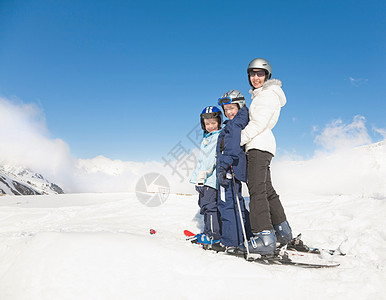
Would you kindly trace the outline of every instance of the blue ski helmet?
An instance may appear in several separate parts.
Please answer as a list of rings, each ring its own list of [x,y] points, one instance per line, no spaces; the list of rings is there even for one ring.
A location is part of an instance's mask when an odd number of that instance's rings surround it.
[[[218,129],[220,129],[222,125],[222,113],[217,107],[213,106],[206,106],[200,115],[200,120],[202,129],[205,131],[206,131],[204,120],[205,119],[210,119],[217,118],[218,124]]]

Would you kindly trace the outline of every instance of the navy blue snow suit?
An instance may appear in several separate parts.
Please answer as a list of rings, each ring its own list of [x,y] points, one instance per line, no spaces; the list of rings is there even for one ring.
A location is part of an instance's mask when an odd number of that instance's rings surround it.
[[[244,222],[247,232],[250,232],[249,225],[249,214],[245,207],[245,203],[241,193],[241,181],[246,182],[247,178],[246,157],[244,150],[240,145],[241,130],[247,125],[249,120],[247,107],[242,107],[232,120],[228,120],[224,122],[225,126],[218,137],[216,153],[217,157],[216,165],[217,167],[217,176],[219,185],[218,202],[218,206],[221,216],[222,230],[221,243],[226,246],[237,246],[243,242],[243,235],[241,226],[233,180],[226,178],[226,173],[231,174],[231,165],[234,172],[237,192],[239,199]]]

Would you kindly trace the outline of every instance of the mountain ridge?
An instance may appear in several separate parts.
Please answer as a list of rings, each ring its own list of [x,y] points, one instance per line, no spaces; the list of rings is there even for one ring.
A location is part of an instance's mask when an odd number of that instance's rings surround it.
[[[0,165],[0,195],[33,195],[56,194],[64,194],[63,189],[56,184],[51,182],[44,178],[44,176],[31,170],[30,169],[18,166],[14,166],[9,164]]]

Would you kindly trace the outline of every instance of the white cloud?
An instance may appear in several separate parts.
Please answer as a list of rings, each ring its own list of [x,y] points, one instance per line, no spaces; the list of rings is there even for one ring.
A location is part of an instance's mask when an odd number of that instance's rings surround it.
[[[358,115],[354,117],[352,124],[344,124],[341,119],[335,120],[330,123],[326,125],[321,134],[317,135],[314,142],[319,145],[325,150],[331,151],[332,150],[345,149],[367,144],[371,143],[371,138],[368,133],[365,123],[366,122],[365,117]],[[315,127],[313,131],[316,131]]]
[[[384,138],[382,139],[386,139],[386,129],[377,128],[373,127],[373,131],[379,134]]]
[[[315,139],[315,143],[321,146],[320,150],[316,151],[313,158],[306,160],[292,155],[273,160],[272,169],[272,177],[280,193],[291,193],[344,194],[353,194],[377,197],[386,197],[386,144],[385,140],[373,144],[366,127],[366,119],[362,116],[356,115],[351,123],[346,124],[340,119],[329,122]],[[386,130],[373,128],[374,131],[386,138]],[[313,127],[313,133],[316,134],[320,131],[317,127]]]
[[[0,154],[1,160],[25,166],[34,170],[38,170],[47,176],[52,176],[56,175],[59,180],[65,180],[59,177],[58,170],[66,170],[69,166],[73,165],[73,159],[70,155],[70,150],[67,144],[63,140],[50,138],[46,127],[44,113],[34,104],[14,103],[0,97],[0,118],[1,122],[0,131]]]
[[[99,156],[91,159],[78,159],[74,175],[76,179],[76,189],[85,192],[118,192],[135,191],[138,180],[144,175],[150,173],[157,173],[163,175],[169,183],[171,192],[176,193],[190,193],[194,192],[194,186],[188,182],[188,177],[184,177],[182,181],[180,177],[173,174],[173,170],[164,166],[164,163],[154,161],[144,163],[116,160],[112,160],[103,156]]]
[[[349,77],[349,81],[351,84],[352,85],[357,87],[362,85],[368,82],[368,79],[364,79],[358,78],[356,79],[352,77]]]
[[[134,191],[138,179],[145,174],[156,172],[165,176],[169,181],[172,191],[177,192],[183,190],[192,192],[193,188],[186,177],[182,183],[180,177],[173,175],[173,170],[165,167],[163,163],[157,162],[139,163],[114,160],[101,156],[88,159],[79,159],[72,156],[69,145],[61,139],[50,137],[46,124],[43,111],[35,104],[16,103],[0,97],[0,164],[8,164],[25,167],[42,174],[45,178],[59,185],[67,192],[121,192]]]
[[[373,144],[352,148],[342,149],[331,154],[321,153],[309,160],[300,160],[298,161],[281,159],[272,161],[272,176],[275,187],[285,200],[285,193],[303,193],[327,195],[338,195],[347,194],[380,198],[386,198],[386,143],[383,141]]]

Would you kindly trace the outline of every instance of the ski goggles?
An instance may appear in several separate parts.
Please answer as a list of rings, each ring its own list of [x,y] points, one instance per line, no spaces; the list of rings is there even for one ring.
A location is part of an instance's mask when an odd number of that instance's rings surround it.
[[[222,97],[224,98],[219,98],[218,101],[218,105],[222,105],[231,104],[233,101],[233,103],[237,103],[242,100],[246,100],[245,99],[244,97],[240,97],[234,98],[233,99],[229,97]]]

